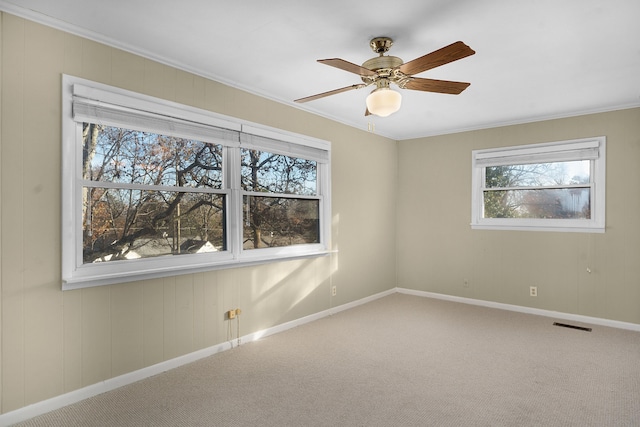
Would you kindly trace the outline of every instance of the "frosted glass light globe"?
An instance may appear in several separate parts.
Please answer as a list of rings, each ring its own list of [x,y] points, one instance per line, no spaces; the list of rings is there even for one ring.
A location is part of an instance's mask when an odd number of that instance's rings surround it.
[[[371,113],[381,117],[386,117],[399,110],[401,103],[401,94],[386,87],[374,89],[366,99],[367,110]]]

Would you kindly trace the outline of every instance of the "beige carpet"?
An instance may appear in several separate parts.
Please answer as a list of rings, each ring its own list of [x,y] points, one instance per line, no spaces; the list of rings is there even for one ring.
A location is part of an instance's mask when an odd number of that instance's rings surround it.
[[[640,333],[597,326],[590,332],[552,326],[555,319],[400,294],[395,294],[339,314],[254,342],[30,420],[21,426],[562,426],[640,426]]]

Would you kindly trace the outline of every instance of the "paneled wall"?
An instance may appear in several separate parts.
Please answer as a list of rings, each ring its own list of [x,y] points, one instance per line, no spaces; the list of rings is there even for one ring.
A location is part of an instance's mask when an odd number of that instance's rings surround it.
[[[0,399],[3,413],[229,340],[223,311],[242,307],[242,334],[251,333],[399,286],[414,289],[636,323],[640,324],[640,193],[635,187],[640,181],[640,109],[635,109],[397,142],[361,130],[355,129],[105,45],[3,13],[0,22],[0,195]],[[323,257],[62,292],[60,280],[61,74],[69,74],[332,142],[332,255]],[[607,136],[607,231],[602,234],[470,230],[471,209],[471,150],[475,149],[600,136]],[[538,298],[528,297],[529,286],[538,286]],[[337,286],[337,297],[330,297],[330,286]]]
[[[4,13],[0,22],[1,62],[0,154],[1,168],[0,229],[1,249],[0,296],[2,349],[0,355],[2,413],[227,341],[228,324],[223,318],[224,311],[237,307],[242,309],[241,335],[251,333],[393,288],[395,284],[395,190],[397,186],[397,144],[393,141],[324,119],[171,67]],[[332,142],[332,255],[324,257],[298,260],[63,292],[60,279],[61,74],[72,75],[301,134],[328,140]],[[337,286],[337,297],[330,297],[330,285]]]
[[[419,290],[640,324],[640,192],[637,187],[640,182],[640,108],[624,110],[399,142],[398,241],[398,286]],[[471,150],[477,149],[576,139],[594,136],[607,136],[606,215],[606,232],[602,234],[514,231],[471,230]],[[529,297],[529,286],[538,286],[538,297]]]

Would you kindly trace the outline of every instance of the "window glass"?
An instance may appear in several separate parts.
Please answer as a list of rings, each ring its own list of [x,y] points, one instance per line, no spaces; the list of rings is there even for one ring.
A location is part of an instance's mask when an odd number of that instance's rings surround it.
[[[587,160],[581,161],[559,162],[536,164],[494,166],[485,168],[485,187],[483,191],[484,218],[535,218],[544,219],[557,218],[589,219],[591,215],[590,208],[590,174],[591,162]]]
[[[589,188],[573,188],[569,189],[543,189],[511,190],[499,190],[484,193],[484,218],[515,218],[564,219],[590,219],[590,193]]]
[[[242,189],[247,191],[286,194],[309,195],[316,195],[317,162],[289,156],[250,149],[242,149]]]
[[[218,145],[128,129],[83,122],[83,174],[86,184],[83,188],[82,220],[83,228],[83,263],[114,261],[225,250],[224,228],[225,204],[224,195],[201,192],[159,191],[153,188],[170,187],[205,190],[218,189],[222,186],[222,147]]]
[[[83,177],[88,180],[160,186],[175,186],[197,188],[214,188],[218,189],[222,187],[222,146],[214,144],[109,126],[102,126],[90,123],[83,123]]]
[[[245,196],[243,206],[244,215],[243,240],[243,249],[248,250],[253,249],[315,243],[320,243],[319,217],[320,211],[319,200],[275,197],[253,196]]]
[[[225,250],[224,214],[225,196],[214,194],[121,189],[108,189],[96,187],[85,187],[85,202],[83,206],[83,259],[84,263],[124,260]]]
[[[485,188],[529,187],[532,186],[545,186],[579,184],[588,184],[590,181],[590,166],[591,162],[587,160],[581,161],[527,164],[521,165],[508,165],[487,167],[485,174]]]
[[[302,198],[280,197],[275,195],[290,195],[313,196],[317,195],[317,162],[300,158],[251,149],[242,149],[242,189],[249,193],[263,193],[273,195],[246,195],[243,199],[243,249],[248,250],[253,249],[286,246],[320,242],[319,225],[319,217],[320,203],[319,198]]]

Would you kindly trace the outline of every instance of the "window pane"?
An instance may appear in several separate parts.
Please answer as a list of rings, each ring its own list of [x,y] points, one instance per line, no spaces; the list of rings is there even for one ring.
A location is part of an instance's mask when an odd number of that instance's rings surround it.
[[[149,185],[176,186],[198,188],[205,187],[218,189],[222,187],[222,147],[219,145],[114,127],[83,123],[83,177],[88,180]]]
[[[225,195],[193,193],[94,188],[85,188],[83,198],[83,255],[84,263],[154,257],[164,255],[209,252],[225,250],[224,216],[225,208]]]
[[[484,218],[518,218],[557,219],[591,219],[590,194],[590,188],[569,188],[567,189],[542,189],[520,190],[497,190],[484,192]]]
[[[319,243],[319,200],[245,196],[243,200],[244,220],[243,234],[243,249],[250,249],[272,247],[279,247],[300,244]]]
[[[485,168],[485,188],[526,187],[564,185],[579,184],[588,184],[590,181],[590,160],[584,160],[580,161],[575,161],[548,163],[517,165],[495,166]]]
[[[242,189],[246,191],[277,193],[283,194],[316,195],[317,187],[316,183],[317,175],[317,162],[283,155],[254,150],[242,149],[242,162],[241,175]]]

